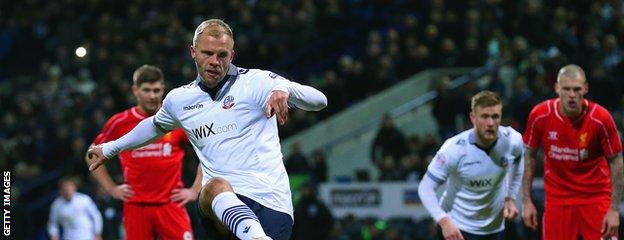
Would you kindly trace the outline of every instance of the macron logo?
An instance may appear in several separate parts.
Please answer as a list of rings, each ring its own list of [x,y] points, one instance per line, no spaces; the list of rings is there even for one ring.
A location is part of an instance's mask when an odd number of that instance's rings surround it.
[[[250,229],[251,226],[246,226],[243,231],[243,233],[248,233]]]
[[[182,107],[184,108],[182,109],[185,111],[197,109],[203,108],[203,104],[199,103],[196,104]]]

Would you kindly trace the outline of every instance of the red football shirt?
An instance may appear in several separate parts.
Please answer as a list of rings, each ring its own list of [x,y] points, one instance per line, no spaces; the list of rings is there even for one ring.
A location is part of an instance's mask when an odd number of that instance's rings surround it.
[[[580,122],[575,125],[569,118],[561,115],[558,110],[559,104],[559,99],[550,99],[535,106],[529,116],[526,130],[523,136],[524,144],[536,151],[541,145],[544,155],[544,181],[546,193],[546,201],[550,204],[566,205],[594,203],[598,201],[610,201],[611,193],[610,171],[606,157],[615,155],[621,152],[622,148],[620,138],[614,122],[608,111],[598,104],[585,100],[583,104],[585,109]]]
[[[140,203],[165,203],[170,202],[171,190],[183,187],[183,183],[181,179],[182,164],[182,160],[184,156],[184,151],[182,144],[188,140],[184,132],[180,129],[176,129],[164,135],[164,136],[150,144],[137,149],[124,151],[119,154],[119,157],[125,183],[130,185],[135,193],[133,197],[129,199],[129,202]],[[94,144],[100,144],[117,139],[129,132],[142,120],[149,117],[140,111],[138,107],[134,107],[116,114],[109,119],[100,133],[95,139]]]

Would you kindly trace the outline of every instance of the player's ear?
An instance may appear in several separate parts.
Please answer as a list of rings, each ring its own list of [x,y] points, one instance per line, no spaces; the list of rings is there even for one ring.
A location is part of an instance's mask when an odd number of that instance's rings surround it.
[[[139,88],[134,84],[133,84],[131,89],[134,96],[138,96]]]
[[[189,48],[191,55],[193,59],[194,61],[196,57],[196,52],[193,46],[191,45],[190,44]]]
[[[230,61],[231,63],[234,57],[235,57],[236,53],[234,50],[231,50],[230,57]]]
[[[471,123],[474,125],[475,123],[476,117],[476,113],[475,115],[474,110],[472,110],[469,115]]]

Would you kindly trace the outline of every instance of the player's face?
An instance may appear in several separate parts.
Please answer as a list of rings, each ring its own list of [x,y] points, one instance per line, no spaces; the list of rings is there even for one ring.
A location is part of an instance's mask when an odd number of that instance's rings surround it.
[[[558,83],[555,84],[555,89],[559,97],[561,109],[565,115],[570,117],[579,115],[583,109],[582,104],[584,97],[588,91],[588,87],[586,81],[581,77],[572,78],[562,75],[559,79]]]
[[[132,86],[133,93],[137,100],[137,104],[141,109],[141,110],[149,115],[154,115],[159,109],[161,105],[164,92],[164,84],[161,82],[155,82],[151,83],[143,83],[139,86]]]
[[[498,135],[498,128],[501,122],[502,114],[502,104],[488,107],[475,106],[475,110],[470,113],[471,122],[476,130],[477,136],[481,142],[488,145],[497,139]]]
[[[60,196],[67,200],[70,200],[76,191],[76,186],[73,182],[68,181],[60,183]]]
[[[201,34],[197,40],[196,46],[191,46],[191,54],[195,61],[197,70],[201,77],[203,82],[206,86],[211,88],[216,86],[221,79],[223,79],[234,56],[233,45],[233,41],[231,37],[223,33],[220,37],[214,37],[207,34]]]

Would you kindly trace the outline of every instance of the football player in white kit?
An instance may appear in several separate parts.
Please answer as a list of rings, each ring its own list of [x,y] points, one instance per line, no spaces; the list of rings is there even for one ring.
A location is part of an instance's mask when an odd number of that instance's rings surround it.
[[[90,240],[102,240],[101,235],[103,228],[103,223],[102,216],[93,200],[89,196],[77,191],[78,180],[74,177],[64,177],[59,180],[59,196],[55,199],[51,205],[47,228],[49,236],[51,240],[58,240],[62,239],[67,240],[79,239]],[[62,235],[59,226],[62,227]]]
[[[470,119],[474,127],[446,140],[429,165],[428,169],[419,186],[418,192],[424,206],[441,228],[442,239],[493,240],[504,240],[504,220],[514,218],[517,214],[515,200],[520,187],[523,170],[523,143],[521,134],[510,127],[500,126],[502,115],[502,102],[497,94],[489,91],[482,91],[472,97]],[[436,195],[436,189],[446,182],[446,188],[439,202]]]
[[[204,176],[198,202],[201,215],[208,219],[216,217],[239,239],[263,239],[286,240],[290,238],[293,222],[293,209],[288,177],[283,162],[276,123],[285,124],[289,107],[312,111],[322,110],[328,103],[324,94],[311,87],[292,82],[274,73],[265,70],[239,68],[232,64],[234,43],[232,29],[224,22],[217,19],[203,21],[196,29],[190,51],[196,65],[198,77],[190,83],[174,89],[165,97],[161,109],[153,116],[142,121],[131,132],[116,140],[91,148],[89,153],[93,162],[89,169],[94,169],[122,150],[135,148],[175,128],[184,129],[200,160]]]

